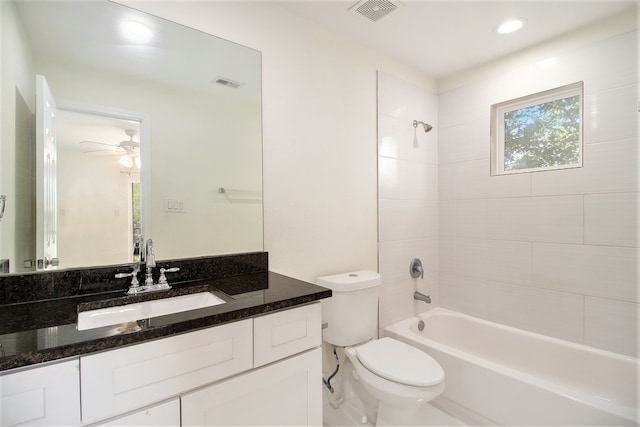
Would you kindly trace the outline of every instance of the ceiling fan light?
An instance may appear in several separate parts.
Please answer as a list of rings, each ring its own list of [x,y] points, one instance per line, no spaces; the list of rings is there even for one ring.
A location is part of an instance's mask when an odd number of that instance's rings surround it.
[[[129,168],[133,167],[134,163],[133,159],[128,155],[123,155],[125,156],[121,156],[118,162],[121,165],[124,167]]]
[[[141,167],[141,160],[139,156],[135,156],[134,162],[136,167],[136,168],[140,169]]]

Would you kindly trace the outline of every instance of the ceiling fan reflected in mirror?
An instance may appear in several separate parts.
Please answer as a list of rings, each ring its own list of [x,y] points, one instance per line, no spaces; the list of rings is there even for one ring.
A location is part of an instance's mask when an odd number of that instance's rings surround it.
[[[105,147],[101,149],[91,150],[85,151],[85,154],[92,155],[119,155],[121,156],[118,162],[121,166],[131,169],[135,166],[138,169],[140,169],[140,142],[132,139],[139,133],[134,129],[126,129],[125,132],[129,139],[130,140],[122,140],[118,145],[108,143],[84,140],[79,143],[84,144],[95,144]]]

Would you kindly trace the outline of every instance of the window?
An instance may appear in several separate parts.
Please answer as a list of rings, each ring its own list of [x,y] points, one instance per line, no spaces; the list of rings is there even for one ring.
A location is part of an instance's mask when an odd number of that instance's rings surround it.
[[[491,175],[498,175],[556,169],[582,167],[582,113],[583,83],[580,82],[497,104],[491,105]]]
[[[141,199],[140,182],[131,182],[132,191],[131,193],[132,197],[131,201],[132,211],[132,238],[134,245],[137,238],[142,235],[141,224]]]

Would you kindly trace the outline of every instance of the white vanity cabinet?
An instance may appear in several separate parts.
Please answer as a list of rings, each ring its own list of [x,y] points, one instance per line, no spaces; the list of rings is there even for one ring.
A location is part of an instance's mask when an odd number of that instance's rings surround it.
[[[84,424],[88,424],[162,401],[198,387],[230,376],[251,369],[253,356],[252,345],[252,319],[246,319],[241,321],[108,351],[80,358],[81,374],[82,418]]]
[[[262,425],[285,426],[322,425],[321,344],[321,309],[319,303],[254,318],[254,368],[258,368],[246,373],[181,396],[182,426],[258,426]]]
[[[4,427],[17,425],[24,426],[81,426],[78,359],[66,361],[8,374],[0,375],[0,425]]]
[[[26,425],[71,426],[150,426],[307,425],[322,425],[321,320],[320,302],[310,304],[204,329],[87,355],[80,358],[0,375],[0,426]]]

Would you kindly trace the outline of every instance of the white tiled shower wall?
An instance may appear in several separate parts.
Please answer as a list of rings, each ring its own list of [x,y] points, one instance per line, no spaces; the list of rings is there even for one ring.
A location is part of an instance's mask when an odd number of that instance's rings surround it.
[[[425,310],[425,303],[413,301],[413,292],[417,290],[432,296],[433,304],[437,304],[438,262],[438,119],[437,96],[417,87],[382,72],[378,72],[378,184],[379,216],[379,270],[384,280],[380,290],[379,325],[380,330],[393,323]],[[414,258],[421,258],[425,272],[424,280],[411,278],[409,274],[410,261]],[[421,125],[415,129],[412,124],[416,120],[432,124],[433,130],[426,134]]]
[[[637,326],[639,322],[638,267],[640,259],[638,231],[638,100],[638,32],[631,32],[558,55],[555,66],[543,70],[531,65],[441,94],[438,99],[438,130],[439,276],[439,305],[476,316],[571,341],[631,355],[638,355]],[[490,105],[578,81],[584,81],[584,168],[490,177],[489,154]],[[381,251],[394,242],[383,242],[381,230]],[[381,255],[381,270],[388,269]],[[381,222],[385,213],[381,199]]]

